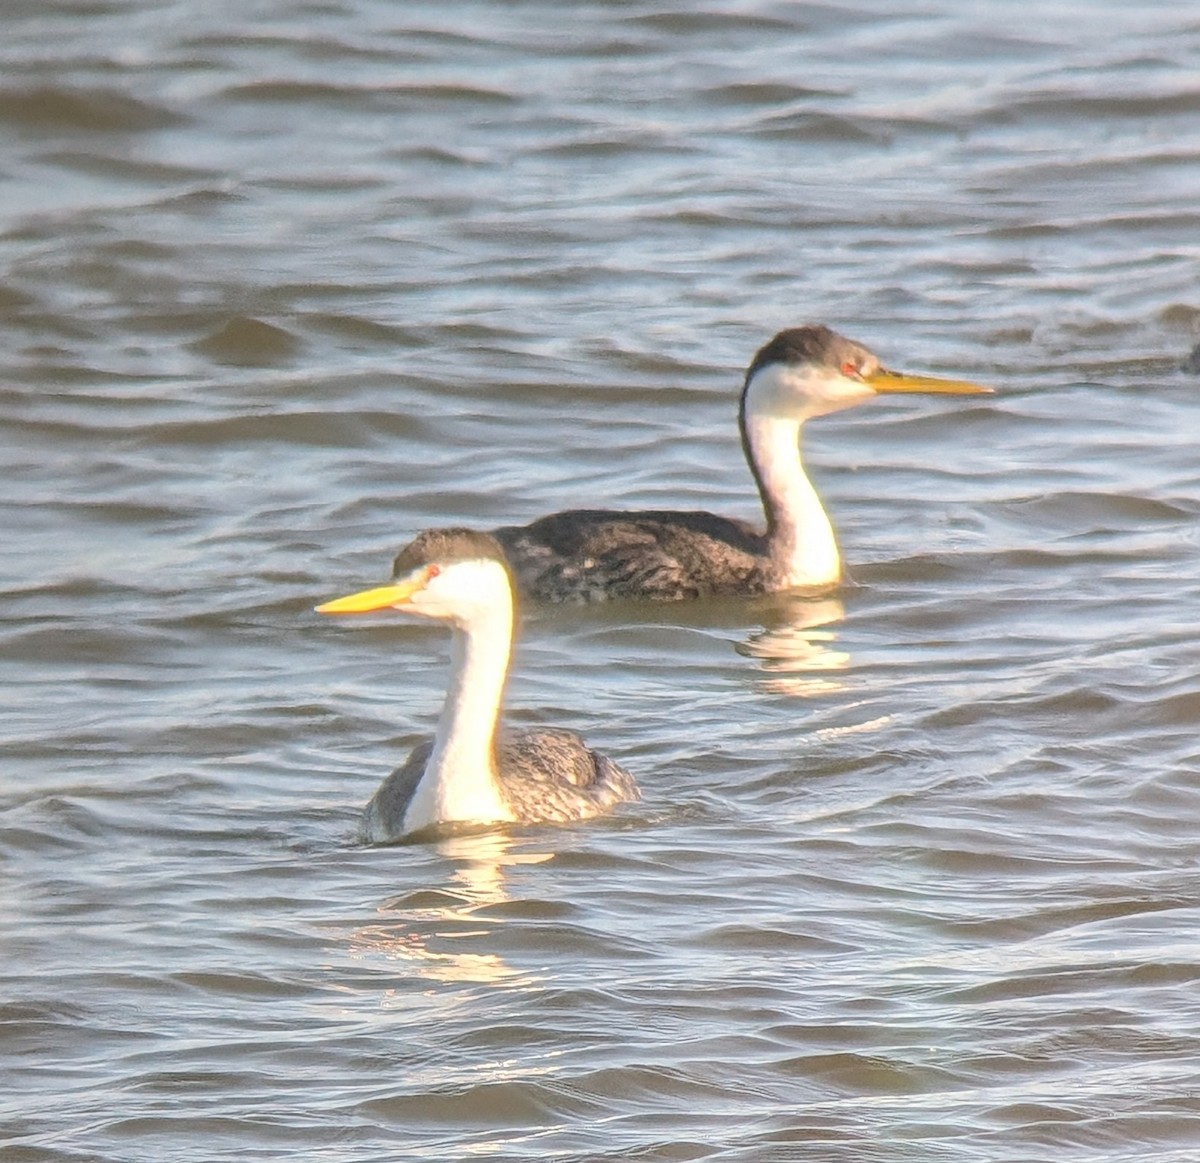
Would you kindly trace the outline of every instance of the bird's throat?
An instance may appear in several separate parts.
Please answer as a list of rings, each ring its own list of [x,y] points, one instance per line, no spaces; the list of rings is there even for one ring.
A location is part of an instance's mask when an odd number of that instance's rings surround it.
[[[747,454],[761,495],[767,523],[769,552],[780,585],[786,587],[828,587],[841,581],[841,560],[831,523],[817,492],[804,469],[800,449],[802,423],[799,419],[775,415],[752,415],[742,418]]]
[[[406,832],[451,822],[497,822],[516,818],[502,796],[496,772],[496,736],[513,632],[511,610],[493,612],[468,627],[456,628],[452,637],[450,686],[436,732],[433,750],[405,816]]]

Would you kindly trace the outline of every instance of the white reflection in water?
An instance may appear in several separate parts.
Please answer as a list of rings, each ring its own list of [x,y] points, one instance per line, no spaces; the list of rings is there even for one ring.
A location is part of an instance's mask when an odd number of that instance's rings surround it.
[[[446,836],[433,844],[437,854],[455,865],[442,888],[431,888],[414,901],[410,894],[383,902],[377,909],[382,918],[378,923],[358,927],[350,938],[349,953],[354,956],[407,962],[419,976],[438,982],[498,983],[530,980],[528,973],[510,966],[498,955],[477,951],[481,940],[486,938],[489,922],[482,922],[473,915],[479,907],[503,903],[511,899],[505,888],[505,871],[512,866],[543,863],[552,859],[552,852],[514,852],[512,838],[500,830]],[[467,940],[473,947],[471,951],[454,949],[453,942]]]
[[[836,648],[837,632],[826,627],[845,619],[842,601],[831,599],[779,602],[775,607],[777,617],[770,618],[765,626],[736,647],[739,653],[758,660],[762,669],[773,676],[762,680],[759,687],[770,693],[806,698],[838,693],[845,689],[845,683],[835,676],[850,667],[850,654]]]

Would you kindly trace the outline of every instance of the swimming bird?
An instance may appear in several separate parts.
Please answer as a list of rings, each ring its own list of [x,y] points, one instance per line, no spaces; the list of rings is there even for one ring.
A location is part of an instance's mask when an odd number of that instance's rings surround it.
[[[805,421],[851,407],[884,393],[980,394],[992,390],[973,383],[889,371],[870,350],[820,324],[781,330],[756,353],[745,374],[738,416],[743,449],[763,502],[765,530],[739,520],[701,511],[650,511],[568,510],[525,525],[494,529],[522,594],[542,602],[581,603],[618,598],[669,601],[724,595],[752,595],[795,588],[827,591],[842,581],[842,563],[831,522],[803,466],[798,440]]]
[[[634,778],[612,760],[588,748],[576,733],[563,729],[542,727],[501,735],[499,719],[513,641],[514,599],[510,576],[500,545],[486,533],[455,528],[423,531],[396,556],[393,583],[340,598],[315,607],[322,614],[364,613],[392,609],[449,623],[452,629],[452,670],[449,690],[433,738],[417,745],[404,764],[384,780],[365,810],[359,835],[369,844],[394,840],[441,825],[578,820],[604,813],[620,802],[640,798]]]

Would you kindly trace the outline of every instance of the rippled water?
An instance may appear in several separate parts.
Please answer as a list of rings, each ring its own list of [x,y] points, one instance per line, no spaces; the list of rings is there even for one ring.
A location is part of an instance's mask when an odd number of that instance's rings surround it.
[[[1182,3],[708,4],[446,4],[21,1],[7,6],[0,46],[0,393],[5,471],[0,945],[0,1140],[6,1160],[913,1160],[1194,1160],[1200,1141],[1197,542],[1199,381],[1179,366],[1200,335],[1200,18]],[[320,622],[312,603],[383,576],[400,543],[429,524],[497,525],[580,504],[756,510],[732,423],[741,366],[775,329],[810,319],[837,325],[899,366],[995,383],[985,400],[881,402],[812,424],[805,450],[834,515],[854,583],[825,601],[530,612],[509,691],[514,721],[570,725],[638,773],[645,799],[602,821],[371,850],[352,842],[359,806],[437,713],[444,682],[445,636],[410,624]]]

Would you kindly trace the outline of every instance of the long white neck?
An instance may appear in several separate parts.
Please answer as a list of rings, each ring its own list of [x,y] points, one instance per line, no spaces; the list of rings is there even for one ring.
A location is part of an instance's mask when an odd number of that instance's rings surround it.
[[[440,823],[457,822],[493,822],[516,819],[501,795],[497,778],[495,740],[511,648],[513,615],[510,600],[476,613],[468,624],[455,627],[452,637],[450,685],[436,731],[434,745],[422,779],[403,817],[405,831],[414,831]]]
[[[841,581],[841,560],[831,522],[812,483],[804,470],[799,445],[803,418],[754,407],[758,401],[748,391],[741,419],[746,452],[762,498],[767,524],[770,557],[784,586],[830,586]]]

